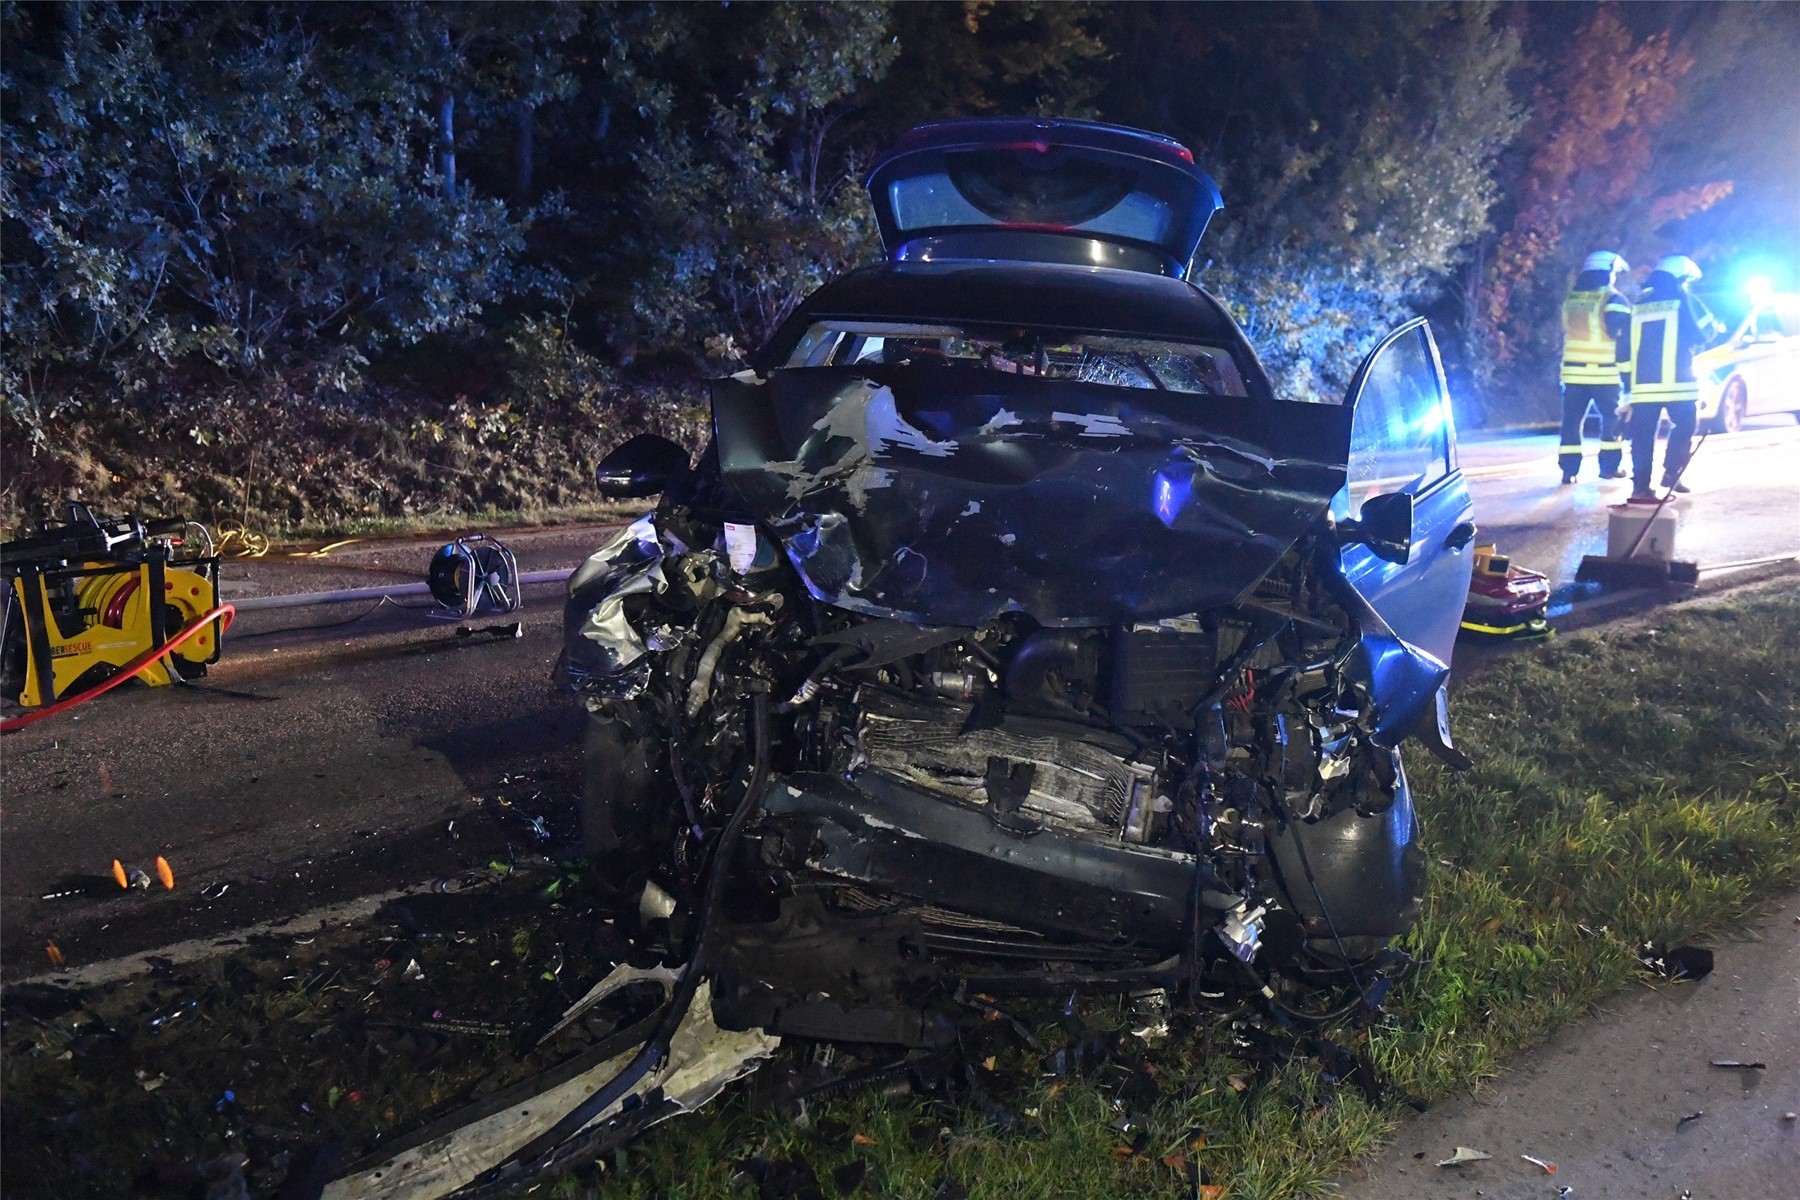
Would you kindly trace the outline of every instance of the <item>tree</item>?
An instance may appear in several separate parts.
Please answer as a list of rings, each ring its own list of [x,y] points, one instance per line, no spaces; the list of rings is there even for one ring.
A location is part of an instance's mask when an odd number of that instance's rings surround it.
[[[1103,104],[1111,117],[1161,128],[1184,138],[1218,177],[1228,205],[1202,244],[1200,280],[1236,312],[1287,395],[1302,399],[1336,399],[1363,353],[1391,324],[1438,294],[1485,225],[1496,196],[1495,166],[1522,119],[1506,85],[1520,58],[1520,43],[1493,5],[1326,6],[1306,4],[1210,8],[1127,6],[1117,14],[1135,24],[1118,35],[1119,44],[1166,48],[1143,57],[1121,52]]]
[[[1558,351],[1554,323],[1544,319],[1573,279],[1572,265],[1591,247],[1626,248],[1628,236],[1645,216],[1645,206],[1630,202],[1639,194],[1652,161],[1655,136],[1678,106],[1680,81],[1695,65],[1692,56],[1676,46],[1667,29],[1639,39],[1612,5],[1602,5],[1575,32],[1533,94],[1531,119],[1521,138],[1521,168],[1512,218],[1487,257],[1487,274],[1476,305],[1477,335],[1485,348],[1486,378],[1492,383],[1510,366],[1526,365],[1532,374],[1554,379],[1547,360]]]
[[[882,75],[897,55],[886,5],[865,3],[777,4],[731,10],[718,16],[715,47],[756,46],[740,70],[735,53],[697,62],[710,110],[698,128],[671,125],[657,131],[637,156],[644,270],[632,293],[634,311],[646,338],[692,346],[710,337],[715,347],[759,345],[808,292],[871,255],[873,222],[858,186],[855,149],[832,139],[858,88]]]
[[[9,66],[3,80],[6,175],[0,206],[8,250],[3,319],[13,370],[42,372],[57,365],[110,366],[118,377],[142,384],[145,366],[201,360],[239,372],[300,359],[341,384],[375,348],[466,327],[492,301],[543,282],[520,268],[526,223],[433,170],[447,152],[420,92],[453,88],[459,67],[431,8],[417,4],[370,10],[333,6],[89,6],[78,32],[54,39],[40,26],[41,10],[5,8]]]

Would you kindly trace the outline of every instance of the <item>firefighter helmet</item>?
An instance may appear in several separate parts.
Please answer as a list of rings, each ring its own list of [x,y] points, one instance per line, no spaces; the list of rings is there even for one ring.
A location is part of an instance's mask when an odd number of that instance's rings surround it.
[[[1696,263],[1690,258],[1684,255],[1670,255],[1658,260],[1655,270],[1671,275],[1681,283],[1690,283],[1702,278],[1702,272]]]
[[[1629,270],[1629,266],[1622,256],[1614,252],[1601,250],[1590,253],[1582,263],[1582,271],[1600,270],[1608,271],[1615,277]]]

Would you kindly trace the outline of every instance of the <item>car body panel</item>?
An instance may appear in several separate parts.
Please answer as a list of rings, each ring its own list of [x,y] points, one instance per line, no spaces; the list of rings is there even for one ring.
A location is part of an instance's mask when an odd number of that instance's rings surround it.
[[[731,379],[714,387],[715,428],[723,478],[745,510],[768,522],[816,599],[855,611],[927,623],[976,626],[1004,612],[1023,611],[1045,625],[1101,625],[1187,614],[1233,602],[1253,585],[1320,516],[1343,483],[1350,415],[1341,408],[1234,397],[1179,395],[939,368],[884,367],[778,369],[765,383]]]
[[[1413,544],[1406,563],[1395,564],[1379,558],[1364,545],[1346,546],[1341,553],[1345,576],[1401,638],[1447,665],[1450,661],[1472,571],[1473,503],[1456,459],[1454,427],[1441,363],[1428,324],[1417,319],[1393,331],[1370,353],[1353,380],[1345,401],[1355,409],[1346,492],[1335,504],[1341,514],[1353,516],[1368,497],[1397,490],[1413,494]]]
[[[1735,382],[1743,387],[1745,417],[1790,412],[1800,413],[1800,295],[1781,294],[1756,305],[1725,341],[1695,355],[1695,376],[1702,382],[1698,416],[1704,422],[1719,418],[1725,396]]]

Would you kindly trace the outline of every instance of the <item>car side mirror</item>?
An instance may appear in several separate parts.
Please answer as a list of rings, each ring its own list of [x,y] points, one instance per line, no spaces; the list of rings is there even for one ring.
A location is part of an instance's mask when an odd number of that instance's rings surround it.
[[[1358,518],[1341,522],[1337,526],[1339,545],[1364,544],[1377,557],[1403,566],[1409,559],[1413,541],[1414,521],[1413,495],[1405,491],[1372,495],[1362,503]]]
[[[654,434],[640,434],[629,439],[608,453],[596,469],[596,484],[600,493],[610,499],[641,498],[660,494],[689,469],[689,453],[670,439]]]

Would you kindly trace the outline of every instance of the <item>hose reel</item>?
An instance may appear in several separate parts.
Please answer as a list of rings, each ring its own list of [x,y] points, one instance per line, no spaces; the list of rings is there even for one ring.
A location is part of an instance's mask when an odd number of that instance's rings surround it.
[[[434,554],[427,572],[427,585],[447,617],[465,618],[485,613],[510,613],[522,607],[522,596],[516,560],[511,551],[491,536],[477,533],[464,536],[442,547]]]

